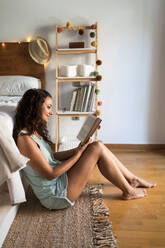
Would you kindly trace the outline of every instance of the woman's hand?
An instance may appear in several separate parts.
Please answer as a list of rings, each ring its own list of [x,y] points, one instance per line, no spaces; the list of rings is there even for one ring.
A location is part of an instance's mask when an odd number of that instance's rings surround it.
[[[92,141],[91,137],[85,144],[82,144],[80,141],[80,143],[76,149],[78,154],[79,151],[80,155],[81,155],[87,147]]]

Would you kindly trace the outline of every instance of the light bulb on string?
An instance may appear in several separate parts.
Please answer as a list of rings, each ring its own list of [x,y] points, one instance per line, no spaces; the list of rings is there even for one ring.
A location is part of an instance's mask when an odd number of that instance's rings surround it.
[[[2,44],[1,44],[4,49],[6,46],[6,45],[3,41]]]

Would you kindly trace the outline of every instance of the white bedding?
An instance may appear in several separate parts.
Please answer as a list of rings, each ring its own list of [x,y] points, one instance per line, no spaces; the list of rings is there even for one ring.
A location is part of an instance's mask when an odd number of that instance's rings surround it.
[[[14,97],[8,96],[0,96],[0,117],[1,123],[3,119],[4,120],[6,124],[9,129],[10,134],[12,135],[13,125],[13,120],[15,112],[16,107],[21,98],[19,95],[19,97],[13,96]]]
[[[7,181],[10,196],[11,204],[17,204],[26,201],[25,193],[24,189],[19,172],[21,169],[25,167],[28,160],[28,159],[21,155],[16,145],[12,136],[14,120],[13,119],[15,113],[15,109],[21,97],[1,96],[0,97],[0,155],[1,159],[0,164],[0,185],[5,181]]]
[[[37,78],[25,76],[15,75],[17,76],[0,76],[0,185],[5,181],[7,181],[10,196],[11,204],[17,204],[26,201],[25,193],[24,189],[19,172],[23,168],[25,167],[29,159],[21,155],[16,145],[12,136],[14,120],[15,110],[17,105],[25,91],[32,88],[41,88],[41,81]]]
[[[15,75],[12,75],[8,76],[0,76],[0,95],[7,96],[7,95],[14,96],[22,96],[28,89],[35,88],[39,88],[41,87],[41,83],[40,79],[32,77],[26,76]]]
[[[8,106],[12,106],[16,107],[17,105],[17,104],[21,98],[21,96],[0,96],[0,106],[4,106],[4,105]]]

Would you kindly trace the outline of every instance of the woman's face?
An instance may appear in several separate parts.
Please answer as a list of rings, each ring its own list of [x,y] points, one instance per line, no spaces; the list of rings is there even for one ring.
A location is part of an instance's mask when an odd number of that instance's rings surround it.
[[[42,119],[47,123],[48,123],[49,117],[53,114],[52,107],[52,98],[50,97],[46,97],[45,101],[42,106]]]

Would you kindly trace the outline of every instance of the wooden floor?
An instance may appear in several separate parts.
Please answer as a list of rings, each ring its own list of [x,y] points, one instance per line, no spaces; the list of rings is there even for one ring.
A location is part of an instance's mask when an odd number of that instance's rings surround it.
[[[133,200],[125,201],[120,199],[121,191],[111,184],[105,179],[101,176],[100,172],[96,169],[90,181],[92,183],[103,183],[104,195],[103,194],[104,200],[109,209],[110,213],[110,220],[112,223],[113,228],[113,232],[117,239],[117,248],[165,248],[165,151],[150,151],[145,152],[119,151],[113,151],[116,156],[123,162],[125,166],[137,175],[140,176],[149,181],[157,183],[157,187],[147,190],[148,194],[145,198]]]

